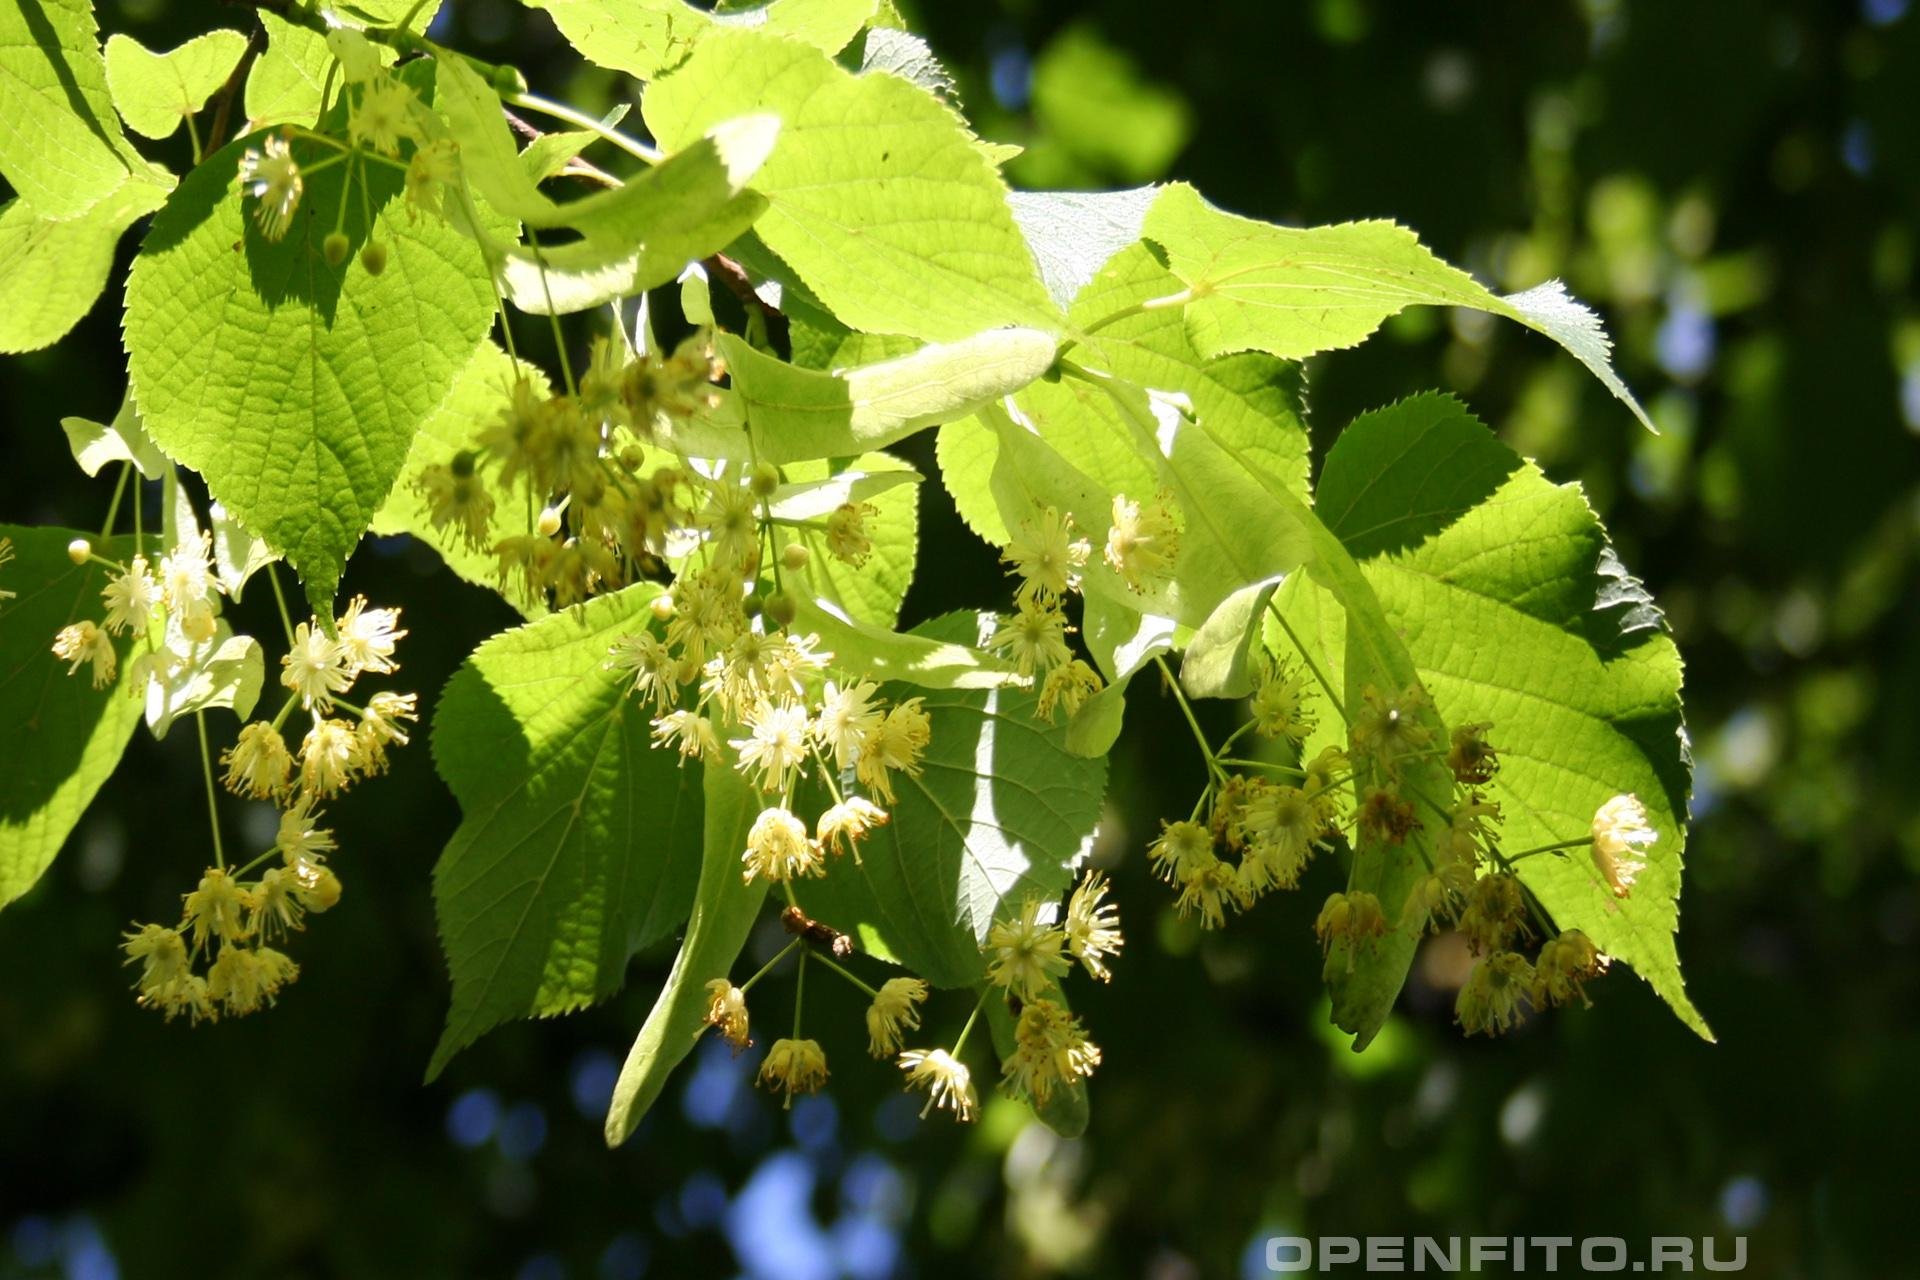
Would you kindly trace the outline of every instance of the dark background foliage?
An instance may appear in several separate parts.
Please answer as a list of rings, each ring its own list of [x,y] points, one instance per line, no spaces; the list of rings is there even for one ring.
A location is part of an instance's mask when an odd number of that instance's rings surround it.
[[[1652,437],[1546,341],[1439,311],[1405,316],[1364,348],[1313,362],[1310,399],[1322,447],[1355,413],[1433,385],[1453,390],[1556,479],[1583,481],[1627,562],[1659,595],[1688,662],[1688,706],[1699,767],[1680,953],[1719,1045],[1697,1042],[1628,974],[1598,984],[1596,1008],[1548,1017],[1499,1042],[1464,1042],[1448,1023],[1455,956],[1435,943],[1376,1048],[1355,1058],[1328,1031],[1308,922],[1335,869],[1212,936],[1176,923],[1140,855],[1159,817],[1189,805],[1200,770],[1177,750],[1172,707],[1137,697],[1100,857],[1113,865],[1131,942],[1111,986],[1079,997],[1106,1055],[1085,1140],[1058,1142],[1007,1103],[971,1130],[917,1118],[881,1067],[856,1058],[858,1005],[820,997],[845,1031],[831,1094],[784,1113],[740,1086],[751,1061],[703,1051],[627,1148],[603,1151],[598,1122],[612,1073],[671,956],[637,959],[626,993],[588,1014],[494,1032],[429,1087],[419,1081],[447,1001],[427,876],[458,815],[418,744],[337,811],[347,900],[299,941],[304,977],[271,1014],[189,1032],[135,1009],[113,943],[127,919],[167,914],[206,856],[192,735],[155,745],[144,733],[43,884],[0,918],[0,1277],[223,1276],[777,1277],[1091,1274],[1175,1279],[1256,1274],[1267,1234],[1746,1235],[1754,1275],[1884,1276],[1911,1267],[1915,1189],[1920,828],[1910,796],[1920,742],[1920,596],[1913,591],[1920,445],[1920,328],[1913,261],[1920,200],[1920,20],[1905,0],[1592,0],[1450,6],[1361,0],[912,5],[987,136],[1026,144],[1010,173],[1019,185],[1094,187],[1185,177],[1231,209],[1288,222],[1391,216],[1504,289],[1559,275],[1608,316],[1624,371],[1662,426]],[[110,417],[123,391],[117,308],[109,299],[56,350],[0,365],[7,426],[0,509],[21,522],[97,525],[108,496],[66,460],[60,416]],[[469,649],[511,615],[404,544],[369,544],[345,584],[407,608],[406,673],[429,700]],[[544,18],[498,0],[456,0],[438,31],[461,48],[521,65],[537,88],[599,107],[632,88],[577,65]],[[922,542],[939,560],[909,597],[909,621],[1002,598],[996,566],[927,486]],[[166,48],[210,20],[202,5],[103,2],[102,25]],[[278,631],[263,587],[235,611],[265,637]],[[228,811],[235,837],[258,842],[258,816]]]

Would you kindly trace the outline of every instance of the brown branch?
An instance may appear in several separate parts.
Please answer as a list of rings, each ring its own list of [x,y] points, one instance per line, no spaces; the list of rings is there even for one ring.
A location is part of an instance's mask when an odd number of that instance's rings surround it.
[[[217,93],[215,112],[208,136],[211,148],[216,150],[224,145],[233,103],[246,79],[254,62],[266,49],[267,35],[264,25],[256,23],[240,58]]]
[[[844,959],[853,954],[855,948],[851,937],[834,929],[830,926],[809,917],[797,906],[790,905],[782,911],[780,918],[781,924],[789,933],[827,947],[834,957]]]

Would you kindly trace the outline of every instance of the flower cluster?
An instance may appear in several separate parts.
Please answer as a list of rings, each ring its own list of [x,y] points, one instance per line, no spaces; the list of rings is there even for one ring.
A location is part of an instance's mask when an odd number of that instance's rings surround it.
[[[851,948],[811,949],[818,933],[833,934],[792,906],[782,920],[799,935],[761,970],[738,986],[724,976],[707,982],[704,1021],[738,1052],[750,1044],[747,993],[792,951],[801,951],[793,1034],[774,1041],[758,1071],[757,1082],[786,1099],[824,1087],[829,1075],[825,1050],[816,1039],[802,1037],[800,1000],[807,963],[815,960],[859,988],[870,1000],[865,1013],[868,1053],[876,1059],[892,1058],[903,1072],[905,1088],[927,1093],[923,1116],[940,1107],[962,1122],[977,1117],[980,1098],[962,1053],[987,1001],[999,993],[1013,1015],[1013,1049],[1000,1065],[1003,1090],[1041,1106],[1094,1071],[1102,1054],[1060,997],[1059,983],[1076,962],[1102,982],[1111,977],[1107,961],[1124,946],[1116,907],[1105,901],[1108,885],[1098,873],[1088,875],[1072,894],[1060,922],[1058,903],[1028,897],[1013,915],[993,922],[983,949],[988,985],[951,1047],[903,1048],[908,1034],[919,1031],[931,988],[923,979],[898,975],[873,988],[832,959]]]
[[[1308,674],[1269,654],[1255,653],[1248,719],[1219,749],[1207,749],[1208,783],[1190,818],[1165,823],[1148,850],[1151,867],[1176,890],[1175,910],[1212,930],[1272,891],[1295,888],[1316,853],[1339,846],[1404,846],[1425,866],[1401,903],[1385,904],[1375,892],[1353,887],[1328,895],[1312,926],[1323,950],[1349,972],[1387,936],[1453,927],[1479,958],[1459,993],[1455,1015],[1468,1034],[1504,1032],[1530,1009],[1586,1000],[1585,983],[1605,970],[1607,959],[1581,930],[1556,930],[1517,870],[1523,859],[1585,847],[1592,860],[1596,890],[1625,898],[1646,866],[1644,852],[1657,838],[1638,799],[1616,795],[1596,812],[1589,836],[1510,854],[1501,846],[1502,809],[1491,796],[1501,761],[1484,721],[1443,728],[1424,689],[1365,687],[1350,715],[1346,745],[1326,745],[1301,764],[1233,759],[1228,748],[1251,731],[1300,753],[1320,723]],[[1539,944],[1532,960],[1522,949]]]
[[[215,863],[185,897],[178,925],[138,924],[124,938],[128,963],[142,966],[135,985],[140,1003],[172,1017],[185,1012],[194,1023],[221,1015],[242,1016],[272,1004],[282,988],[299,976],[299,967],[273,944],[304,928],[307,915],[325,912],[339,901],[342,885],[327,861],[337,844],[319,806],[361,778],[385,771],[389,748],[406,744],[416,712],[416,694],[379,691],[357,708],[342,701],[363,675],[397,671],[398,610],[369,607],[364,597],[354,597],[329,636],[315,619],[294,628],[280,676],[288,695],[274,719],[250,721],[220,758],[226,789],[240,796],[272,802],[281,809],[274,844],[239,868],[227,868],[216,842]],[[311,724],[295,752],[282,736],[286,721],[297,707],[306,712]],[[175,577],[190,581],[177,555],[169,558],[162,601],[173,618]],[[125,594],[133,568],[108,586],[110,612]]]

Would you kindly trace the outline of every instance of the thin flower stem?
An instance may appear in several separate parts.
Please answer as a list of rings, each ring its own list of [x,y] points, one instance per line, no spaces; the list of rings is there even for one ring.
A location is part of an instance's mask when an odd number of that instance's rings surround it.
[[[1587,846],[1593,842],[1591,836],[1534,847],[1514,854],[1501,855],[1505,861],[1511,863],[1532,856]]]
[[[544,114],[590,131],[649,165],[657,165],[665,159],[664,153],[610,127],[589,115],[569,106],[528,93],[502,94],[503,100],[512,105]]]
[[[879,994],[878,990],[864,981],[847,969],[834,961],[823,951],[809,951],[814,959],[842,977],[871,999],[877,998]]]
[[[184,117],[192,148],[194,166],[198,166],[204,158],[204,151],[202,141],[193,115],[189,114]]]
[[[1349,721],[1346,708],[1340,696],[1335,690],[1330,680],[1304,644],[1270,595],[1267,601],[1267,609],[1279,624],[1304,662],[1312,672],[1333,707],[1344,723]]]
[[[271,727],[276,733],[280,731],[286,719],[292,710],[299,702],[299,697],[291,694],[285,701],[271,723]]]
[[[783,948],[744,983],[740,988],[743,995],[770,972],[792,951],[803,944],[803,939],[796,937]]]
[[[236,881],[271,858],[279,851],[277,845],[266,850],[232,872],[232,876]]]
[[[800,952],[799,959],[797,963],[794,1012],[792,1038],[797,1041],[801,1038],[801,1024],[804,995],[804,983],[807,960],[812,953],[810,948],[803,948]]]
[[[836,770],[830,768],[828,762],[822,754],[817,743],[810,743],[810,750],[820,768],[821,779],[826,785],[835,804],[839,805],[844,803],[844,797],[838,785]]]
[[[537,236],[530,224],[524,229],[527,238],[534,251],[556,350],[563,376],[564,383],[570,396],[577,396],[577,388],[567,352],[565,339],[553,303],[543,256]]]
[[[278,580],[275,564],[270,560],[266,566],[267,575],[273,591],[287,641],[290,647],[294,640],[294,629],[282,587]]]
[[[950,1052],[950,1056],[958,1059],[971,1032],[987,1000],[994,990],[989,986],[983,989],[969,1017],[963,1027]]]
[[[143,480],[134,482],[133,487],[135,555],[140,556],[144,554],[144,524],[142,502],[144,485]]]
[[[1193,299],[1192,291],[1188,289],[1166,296],[1146,300],[1120,309],[1097,320],[1069,338],[1060,350],[1062,355],[1079,341],[1125,319],[1159,310],[1184,306]]]
[[[1306,772],[1299,768],[1272,762],[1243,758],[1222,756],[1217,758],[1219,765],[1264,769],[1302,778],[1306,777]]]
[[[1215,754],[1198,722],[1197,718],[1177,681],[1160,655],[1156,654],[1153,659],[1173,694],[1203,754],[1210,775],[1225,781],[1225,775],[1216,760]]]
[[[132,468],[131,462],[123,462],[110,502],[109,509],[99,537],[103,540],[111,533]]]
[[[203,712],[195,711],[195,718],[198,734],[203,774],[209,811],[215,866],[224,869],[225,865],[211,758]]]

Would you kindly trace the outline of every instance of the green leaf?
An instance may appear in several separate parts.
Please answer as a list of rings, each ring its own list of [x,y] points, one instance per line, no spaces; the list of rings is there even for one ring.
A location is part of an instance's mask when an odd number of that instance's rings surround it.
[[[746,943],[769,887],[764,878],[746,884],[740,868],[749,828],[762,808],[762,796],[731,769],[714,769],[705,778],[703,841],[698,883],[686,933],[669,975],[638,1035],[616,1081],[605,1126],[607,1145],[616,1147],[630,1137],[703,1030],[707,1003],[706,982],[728,976]]]
[[[1521,459],[1491,434],[1453,397],[1426,393],[1357,419],[1331,448],[1316,497],[1316,512],[1356,558],[1365,559],[1414,547],[1453,523],[1495,493],[1522,464]],[[1387,443],[1399,451],[1395,457],[1384,456]]]
[[[493,341],[483,341],[459,375],[446,399],[425,421],[414,436],[398,480],[371,521],[372,532],[382,535],[406,533],[433,548],[460,579],[499,591],[498,561],[490,549],[474,550],[466,545],[457,527],[433,528],[429,504],[412,483],[428,465],[448,465],[459,451],[474,449],[476,436],[505,406],[516,371],[514,362]],[[537,518],[522,501],[497,502],[493,525],[495,540],[532,533]],[[546,613],[544,605],[513,593],[502,593],[509,604],[530,618]],[[543,371],[522,361],[517,372],[532,381],[537,394],[543,397],[550,391]]]
[[[803,572],[806,581],[853,619],[891,629],[897,622],[900,606],[912,581],[918,557],[917,524],[919,474],[901,460],[884,453],[869,453],[854,459],[850,468],[829,477],[827,461],[789,464],[784,470],[790,481],[769,501],[770,512],[776,520],[819,520],[845,502],[866,503],[874,509],[864,522],[873,550],[864,564],[855,568],[831,556],[823,534],[815,530],[794,530],[812,554]]]
[[[1063,895],[1089,848],[1100,817],[1106,782],[1105,761],[1072,755],[1064,746],[1064,730],[1034,717],[1034,695],[1014,689],[924,691],[913,686],[887,685],[881,695],[893,701],[921,695],[932,727],[920,777],[897,776],[889,823],[871,833],[860,847],[861,865],[838,860],[824,879],[795,886],[807,912],[843,931],[877,939],[889,954],[918,975],[941,987],[970,987],[985,975],[980,947],[993,920],[1017,911],[1029,895],[1053,900]],[[915,631],[916,636],[964,643],[976,628],[973,614],[950,615]]]
[[[820,650],[833,654],[842,669],[861,672],[877,681],[900,681],[925,689],[992,689],[1017,683],[1022,679],[1008,663],[965,642],[894,631],[890,625],[877,625],[856,619],[831,601],[802,592],[796,595],[797,614],[790,630],[797,634],[812,634],[820,637]]]
[[[264,682],[264,653],[258,641],[249,635],[234,635],[229,624],[220,618],[213,638],[195,647],[179,666],[164,676],[155,673],[144,687],[145,720],[156,741],[164,738],[177,719],[212,708],[230,708],[243,722],[250,716]]]
[[[154,53],[129,36],[117,33],[108,39],[105,50],[106,75],[113,101],[129,128],[140,135],[157,140],[172,136],[186,118],[198,112],[236,66],[247,44],[246,37],[237,31],[221,29],[202,34],[165,53]]]
[[[131,273],[125,328],[134,391],[150,434],[169,455],[203,474],[214,497],[297,568],[315,612],[326,617],[345,560],[394,484],[418,427],[440,403],[490,325],[495,307],[474,243],[435,218],[409,219],[395,204],[401,177],[380,166],[365,168],[376,226],[365,225],[359,198],[347,202],[346,232],[355,250],[373,234],[390,250],[386,272],[374,277],[351,257],[341,268],[327,265],[321,250],[348,166],[336,165],[312,177],[292,228],[278,244],[264,239],[234,183],[240,156],[258,135],[225,148],[197,167],[158,216]]]
[[[132,178],[83,213],[57,221],[43,217],[22,200],[13,200],[0,207],[0,352],[17,353],[47,347],[64,336],[87,314],[105,287],[120,237],[132,223],[162,206],[172,182]]]
[[[717,34],[701,43],[686,63],[651,87],[641,105],[648,125],[665,146],[681,147],[721,120],[755,111],[773,111],[783,119],[782,141],[753,184],[771,203],[755,230],[841,322],[855,329],[947,342],[1005,324],[1057,331],[1061,319],[1008,208],[1004,182],[951,109],[931,94],[891,74],[855,75],[814,49],[758,31]]]
[[[1145,219],[1160,191],[1155,187],[1142,187],[1112,192],[1011,192],[1010,204],[1015,220],[1030,245],[1050,294],[1062,309],[1070,308],[1078,294],[1117,253],[1139,242]]]
[[[742,189],[765,160],[778,133],[778,117],[761,114],[722,122],[691,144],[618,188],[563,205],[553,205],[536,191],[531,194],[552,207],[533,222],[576,227],[586,238],[553,247],[510,246],[496,263],[501,291],[519,308],[532,314],[571,313],[650,289],[678,277],[688,264],[720,250],[747,230],[767,207],[764,198]],[[513,172],[524,176],[517,162],[509,161]],[[532,210],[524,198],[516,207]]]
[[[0,7],[0,121],[0,172],[26,205],[43,218],[62,221],[85,213],[147,168],[123,134],[112,103],[91,0],[16,0]]]
[[[1465,273],[1434,257],[1409,230],[1382,220],[1305,229],[1279,227],[1230,214],[1211,206],[1188,184],[1169,185],[1148,216],[1144,234],[1162,250],[1170,269],[1192,293],[1183,311],[1196,348],[1208,356],[1255,349],[1295,360],[1320,351],[1356,346],[1386,319],[1411,305],[1462,306],[1510,318],[1553,338],[1589,368],[1651,430],[1653,424],[1609,364],[1610,345],[1593,313],[1570,298],[1557,280],[1511,297],[1498,297]]]
[[[604,668],[612,641],[647,625],[658,584],[643,583],[497,635],[482,644],[448,683],[433,717],[432,743],[437,768],[461,804],[463,820],[435,866],[434,891],[439,930],[453,980],[452,1009],[428,1071],[430,1079],[479,1035],[509,1019],[557,1014],[584,1007],[619,990],[633,951],[668,936],[685,917],[693,892],[699,846],[700,776],[673,752],[651,750],[648,717],[621,676]]]
[[[68,529],[0,526],[0,538],[10,539],[16,558],[0,567],[0,590],[13,596],[0,601],[0,723],[9,727],[0,738],[0,775],[8,780],[0,792],[0,907],[30,889],[56,855],[97,791],[116,767],[141,714],[140,701],[128,692],[131,640],[116,641],[119,670],[115,684],[95,691],[85,667],[71,677],[50,650],[56,631],[72,622],[104,615],[100,594],[108,575],[96,561],[77,567],[68,559],[67,544],[81,533]],[[131,540],[116,540],[98,549],[106,556],[131,555]]]
[[[862,73],[883,72],[895,75],[937,96],[958,106],[957,82],[951,73],[933,52],[927,41],[906,31],[887,27],[869,27],[863,42],[860,69]]]
[[[830,54],[840,51],[872,18],[877,0],[774,0],[762,5],[717,12],[695,7],[680,0],[526,0],[529,6],[546,10],[571,44],[590,61],[649,81],[682,63],[696,47],[714,35],[747,28],[790,39]]]
[[[1681,715],[1679,654],[1641,592],[1621,589],[1623,571],[1577,485],[1555,486],[1533,466],[1507,454],[1505,477],[1491,495],[1464,514],[1436,519],[1425,496],[1447,492],[1439,472],[1452,472],[1454,456],[1486,454],[1487,430],[1442,397],[1424,397],[1357,419],[1328,457],[1322,492],[1360,493],[1375,479],[1407,496],[1408,525],[1419,537],[1372,556],[1362,567],[1391,625],[1405,636],[1419,674],[1448,723],[1491,721],[1502,764],[1491,793],[1506,813],[1501,844],[1511,852],[1586,835],[1597,808],[1617,793],[1636,794],[1660,836],[1630,899],[1618,900],[1606,889],[1585,852],[1524,858],[1517,870],[1560,927],[1583,929],[1604,952],[1633,967],[1694,1031],[1711,1036],[1686,994],[1674,944],[1690,775]],[[1321,595],[1289,584],[1288,616],[1323,639],[1336,640],[1340,622]],[[1363,534],[1388,512],[1381,506],[1359,526]],[[1422,465],[1434,476],[1420,484]]]
[[[257,128],[284,122],[312,125],[318,116],[334,59],[323,35],[292,24],[264,9],[256,14],[268,36],[267,47],[250,70],[244,94],[244,107],[250,123]],[[336,90],[341,83],[337,71],[332,75]]]
[[[1242,698],[1252,693],[1253,683],[1248,664],[1250,644],[1257,633],[1278,583],[1268,581],[1252,584],[1228,596],[1193,635],[1184,650],[1179,680],[1190,696],[1198,698]]]
[[[965,416],[982,405],[1032,382],[1051,366],[1056,344],[1047,333],[1024,329],[996,329],[950,343],[930,344],[897,359],[832,373],[802,368],[763,354],[731,334],[716,334],[730,373],[737,402],[752,428],[758,458],[778,464],[809,459],[853,456],[886,446],[926,427]]]
[[[131,462],[144,478],[159,479],[171,466],[146,433],[130,396],[125,396],[112,424],[103,424],[76,417],[62,418],[62,425],[76,462],[88,476],[96,476],[103,467],[113,462]]]
[[[1163,175],[1184,147],[1193,129],[1193,114],[1182,94],[1144,78],[1129,55],[1106,41],[1091,24],[1080,22],[1059,33],[1041,50],[1033,65],[1030,106],[1036,129],[1027,157],[1017,172],[1028,185],[1064,186],[1107,175],[1135,183]]]
[[[241,600],[246,582],[256,573],[278,559],[264,541],[249,531],[218,502],[213,502],[209,512],[216,576],[226,594],[237,603]]]

